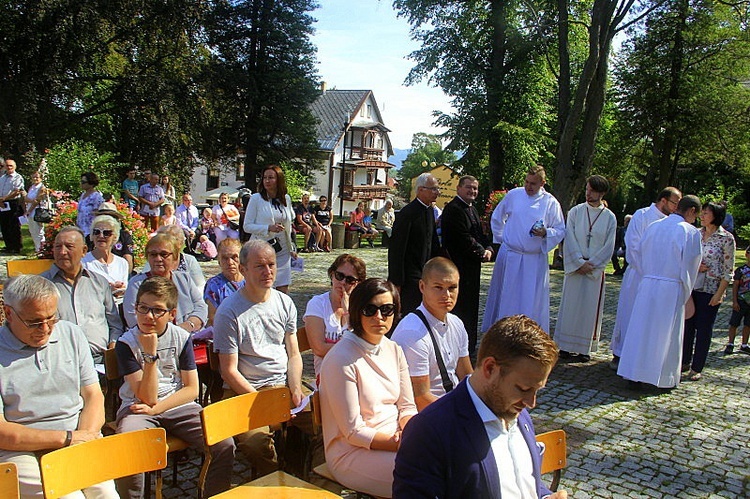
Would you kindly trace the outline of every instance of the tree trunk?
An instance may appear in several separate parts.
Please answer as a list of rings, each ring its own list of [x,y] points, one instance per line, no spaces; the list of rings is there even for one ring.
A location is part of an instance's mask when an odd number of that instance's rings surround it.
[[[501,140],[491,127],[501,120],[500,101],[499,94],[503,84],[505,73],[504,65],[506,54],[506,31],[507,27],[506,12],[506,1],[494,0],[491,3],[491,22],[493,31],[489,75],[486,81],[487,89],[487,101],[489,118],[487,122],[491,125],[488,131],[488,146],[490,191],[503,189],[506,171],[504,148]]]

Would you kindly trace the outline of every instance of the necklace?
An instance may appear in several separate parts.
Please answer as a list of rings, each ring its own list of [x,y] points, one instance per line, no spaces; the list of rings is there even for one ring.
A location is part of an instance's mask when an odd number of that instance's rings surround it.
[[[604,209],[599,209],[599,212],[594,219],[592,223],[589,210],[589,206],[587,203],[586,211],[588,223],[587,244],[587,248],[591,247],[590,246],[590,242],[592,237],[592,231],[593,227],[598,220],[601,215],[604,211]]]

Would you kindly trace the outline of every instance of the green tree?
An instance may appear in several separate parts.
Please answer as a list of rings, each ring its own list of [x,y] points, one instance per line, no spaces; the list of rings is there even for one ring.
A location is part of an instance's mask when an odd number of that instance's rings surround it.
[[[411,195],[411,183],[412,179],[429,170],[436,165],[452,165],[456,160],[456,154],[448,150],[443,148],[442,142],[439,136],[420,132],[414,135],[411,144],[411,149],[397,173],[399,195],[405,200],[409,200]]]
[[[545,151],[550,150],[549,129],[554,122],[553,101],[554,79],[545,58],[550,33],[549,6],[544,2],[457,0],[394,0],[394,6],[410,24],[412,37],[423,45],[409,56],[417,63],[405,81],[412,83],[425,79],[441,88],[451,99],[456,112],[452,114],[436,112],[437,124],[448,128],[449,150],[465,151],[458,163],[463,166],[465,172],[481,176],[480,165],[488,165],[489,189],[501,188],[510,180],[519,180],[527,167],[545,158]]]
[[[215,155],[236,154],[241,148],[246,153],[245,185],[252,190],[256,189],[260,168],[264,165],[293,159],[305,161],[313,159],[317,151],[315,132],[315,120],[308,107],[317,96],[314,48],[310,41],[313,19],[308,13],[317,5],[311,0],[217,0],[212,3],[211,19],[207,25],[208,42],[212,56],[210,70],[210,94],[215,100],[215,120],[210,123],[214,130],[205,137],[211,141],[204,149]]]

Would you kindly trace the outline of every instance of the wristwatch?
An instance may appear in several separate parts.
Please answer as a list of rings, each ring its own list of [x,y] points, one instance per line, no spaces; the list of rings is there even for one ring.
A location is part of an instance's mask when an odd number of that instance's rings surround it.
[[[141,352],[144,362],[144,363],[151,364],[156,362],[159,358],[158,353],[156,355],[152,355],[144,352]]]

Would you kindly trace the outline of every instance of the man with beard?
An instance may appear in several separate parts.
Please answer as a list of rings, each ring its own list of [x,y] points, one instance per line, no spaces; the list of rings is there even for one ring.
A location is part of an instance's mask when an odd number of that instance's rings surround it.
[[[541,454],[527,409],[535,406],[537,393],[546,383],[549,374],[557,359],[557,346],[542,328],[528,317],[517,315],[501,319],[484,334],[478,351],[477,368],[469,378],[414,417],[404,429],[394,471],[393,498],[485,498],[510,497],[563,499],[568,497],[566,491],[550,492],[540,479]]]

